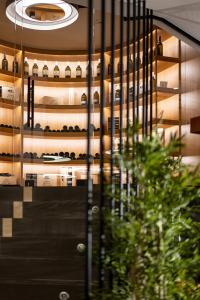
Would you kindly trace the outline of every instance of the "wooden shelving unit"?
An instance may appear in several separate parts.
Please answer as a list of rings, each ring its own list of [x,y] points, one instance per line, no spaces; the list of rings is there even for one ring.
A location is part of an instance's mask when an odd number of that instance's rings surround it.
[[[72,114],[86,113],[87,111],[87,110],[86,106],[80,105],[53,105],[39,104],[35,104],[35,112],[52,113],[74,113]],[[100,105],[93,105],[93,111],[95,112],[99,112],[100,110]],[[27,105],[25,102],[25,110],[27,109]]]
[[[0,98],[0,108],[4,108],[13,109],[20,105],[20,102],[19,101],[9,100],[11,99]]]
[[[37,138],[44,139],[59,139],[57,140],[64,139],[71,139],[69,140],[78,139],[86,139],[87,132],[54,132],[36,131],[24,130],[24,134],[22,135],[26,138],[28,138],[39,139]],[[93,137],[99,139],[99,131],[95,131]]]
[[[48,153],[55,153],[54,149],[57,142],[58,147],[63,147],[63,152],[75,152],[76,156],[80,153],[86,152],[86,139],[87,133],[83,131],[77,132],[62,132],[61,130],[64,125],[83,128],[86,128],[87,112],[86,106],[82,105],[80,101],[82,93],[87,93],[87,78],[86,74],[87,58],[87,53],[80,51],[47,51],[39,49],[24,48],[22,52],[20,49],[13,51],[12,45],[0,41],[0,52],[4,52],[14,57],[16,52],[19,63],[19,74],[14,74],[13,72],[0,70],[0,81],[13,85],[19,90],[19,98],[15,101],[0,97],[0,113],[2,110],[2,120],[0,123],[20,127],[17,129],[0,127],[0,136],[14,140],[11,148],[14,152],[20,154],[20,158],[12,157],[0,156],[0,163],[20,164],[20,168],[17,168],[16,176],[19,184],[23,185],[26,178],[26,174],[36,172],[45,167],[46,171],[56,169],[57,174],[60,167],[86,168],[86,160],[77,159],[66,162],[47,163],[40,159],[33,159],[23,158],[23,152],[37,152],[39,158],[41,155],[41,143],[48,148]],[[157,80],[157,86],[153,92],[153,127],[160,128],[164,130],[176,128],[181,126],[179,108],[177,108],[177,115],[174,111],[174,105],[172,116],[167,112],[171,110],[170,105],[181,100],[180,77],[180,68],[181,60],[179,48],[174,53],[174,48],[173,51],[164,51],[164,56],[155,56],[153,63],[154,72]],[[39,70],[39,77],[31,77],[35,84],[35,103],[34,107],[35,117],[35,124],[40,122],[42,129],[47,125],[55,131],[33,130],[25,129],[24,124],[26,123],[27,111],[27,77],[22,76],[24,67],[23,65],[25,56],[28,58],[29,66],[29,72],[32,76],[32,68],[34,59],[37,59]],[[111,54],[110,49],[107,49],[106,56],[106,69],[107,74],[105,79],[106,93],[106,105],[105,109],[106,113],[107,129],[105,136],[105,143],[106,151],[109,151],[109,141],[108,120],[110,112],[110,75],[108,75],[108,66]],[[93,88],[93,93],[97,90],[100,95],[100,78],[96,72],[100,53],[96,53],[93,58],[94,69]],[[158,31],[162,38],[164,45],[170,44],[171,35],[161,29],[155,28],[153,34],[155,41],[158,37]],[[94,131],[92,145],[93,155],[99,152],[99,147],[100,131]],[[92,109],[93,113],[93,123],[96,128],[100,127],[99,122],[100,104],[95,104]],[[43,78],[41,72],[45,59],[49,68],[49,78]],[[64,72],[67,61],[70,65],[72,70],[72,79],[66,79]],[[60,78],[53,78],[53,69],[57,60],[61,71]],[[79,60],[83,73],[82,78],[75,78],[75,71],[78,62]],[[163,81],[163,77],[166,71],[169,81],[168,87],[161,87],[159,81]],[[47,96],[57,99],[56,103],[45,103],[41,100]],[[171,82],[170,75],[175,72],[176,66],[179,71],[176,76],[177,83]],[[116,71],[119,60],[119,50],[116,46],[115,66]],[[115,75],[115,82],[116,90],[121,78],[117,72]],[[115,113],[117,118],[119,112],[119,103],[115,102]],[[93,159],[94,168],[98,169],[99,163],[99,159]],[[123,107],[124,112],[126,112],[126,97],[124,97],[125,101]],[[139,70],[141,80],[142,78],[142,64]],[[126,81],[126,70],[124,70],[124,86]],[[6,152],[1,144],[0,153]],[[140,95],[140,100],[139,104],[142,108],[142,95]],[[116,140],[120,134],[116,129]],[[140,41],[142,50],[143,42],[141,37]],[[131,101],[130,106],[132,110],[133,103],[131,97]],[[134,74],[130,73],[130,82]],[[131,43],[130,49],[132,52],[133,46]],[[85,151],[79,151],[80,146]],[[125,54],[123,59],[127,60]],[[164,115],[162,116],[162,110],[164,110]],[[10,115],[6,118],[8,111]]]
[[[61,165],[68,166],[85,166],[86,164],[86,160],[81,160],[79,159],[73,160],[66,162],[57,162],[51,163],[45,162],[41,159],[23,159],[24,164],[37,164],[41,165],[40,164],[48,166],[63,166]],[[95,165],[99,165],[99,160],[95,159],[93,161],[94,166]]]
[[[3,135],[12,136],[20,133],[20,129],[10,128],[4,127],[0,127],[0,135]]]

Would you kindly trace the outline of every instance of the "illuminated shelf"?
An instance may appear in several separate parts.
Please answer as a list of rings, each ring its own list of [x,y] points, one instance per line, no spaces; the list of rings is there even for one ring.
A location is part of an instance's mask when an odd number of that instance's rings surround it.
[[[0,98],[0,107],[3,108],[13,109],[20,105],[19,101],[16,101],[3,98]]]
[[[180,124],[179,120],[162,119],[155,118],[152,120],[152,124],[154,128],[157,127],[157,128],[161,128],[165,129],[175,126],[179,126]],[[117,136],[118,137],[120,133],[118,129],[116,132],[115,130],[115,136]],[[140,133],[142,130],[141,125],[140,123],[139,129]],[[126,133],[126,132],[123,128],[123,135],[127,134]],[[148,125],[150,125],[150,121],[149,120]]]
[[[87,113],[87,107],[82,105],[53,105],[39,104],[35,104],[34,109],[35,107],[35,112],[52,113]],[[153,97],[153,102],[155,102],[156,101],[156,97],[157,95],[157,102],[162,101],[180,93],[179,89],[167,88],[158,87],[157,90],[157,94],[154,90]],[[92,109],[93,112],[100,112],[100,105],[94,105]],[[115,104],[115,110],[119,110],[119,103]],[[142,95],[140,95],[140,105],[142,105]],[[110,104],[106,104],[106,108],[110,109]],[[27,109],[27,103],[25,103],[25,109]],[[131,96],[130,99],[130,105],[132,105],[131,102]]]
[[[53,105],[39,104],[35,104],[34,108],[35,110],[35,112],[58,113],[87,113],[87,106],[79,105]],[[99,112],[100,110],[100,105],[94,105],[92,109],[94,109],[94,112]],[[25,103],[25,109],[27,109],[27,103]]]
[[[10,128],[4,127],[0,127],[0,135],[7,135],[12,136],[16,134],[19,134],[20,133],[20,129]]]
[[[1,69],[0,70],[0,80],[6,81],[9,82],[13,82],[11,83],[15,82],[16,79],[21,79],[21,74],[12,72],[10,71],[5,71]]]
[[[159,73],[166,70],[167,69],[181,62],[179,58],[163,56],[157,56],[155,57],[154,58],[153,62],[154,66],[157,60],[157,73]],[[117,73],[115,75],[115,83],[119,84],[120,80],[120,75],[121,74]],[[140,79],[144,78],[143,77],[143,67],[141,63],[140,68]],[[127,79],[126,77],[127,73],[125,70],[123,73],[123,80],[125,83]],[[106,76],[106,80],[109,82],[111,82],[111,76]],[[134,79],[133,78],[133,72],[130,72],[130,80]],[[136,73],[136,81],[137,79],[137,71]],[[150,65],[149,66],[150,68]]]
[[[157,91],[154,91],[153,94],[153,103],[163,101],[170,98],[171,97],[176,96],[174,95],[179,95],[180,91],[179,89],[167,88],[157,87]],[[115,110],[118,111],[120,110],[120,104],[118,103],[116,104],[115,105]],[[130,96],[130,107],[131,109],[133,104],[132,97],[133,96]],[[140,100],[139,105],[142,106],[142,99],[143,97],[141,93],[140,96]],[[126,107],[126,102],[123,103],[124,107],[125,109]],[[110,108],[110,104],[105,107]],[[149,100],[147,101],[150,101],[150,94],[148,97]]]
[[[33,130],[34,131],[28,130],[24,130],[24,136],[25,138],[48,139],[71,139],[69,140],[78,139],[86,139],[87,135],[87,132],[49,132]],[[100,131],[96,131],[95,130],[94,135],[93,137],[90,138],[99,138],[100,133],[98,132]]]
[[[171,97],[176,96],[174,95],[178,95],[180,94],[180,90],[176,88],[167,88],[157,87],[157,91],[154,92],[154,97],[158,96],[157,97],[157,101],[159,102],[170,98]]]
[[[8,162],[12,163],[16,162],[20,162],[20,158],[13,157],[9,157],[3,156],[0,155],[0,162]]]
[[[164,129],[175,126],[179,126],[180,125],[180,121],[178,120],[162,119],[157,119],[159,118],[155,119],[154,117],[153,122],[153,126],[156,125],[159,127],[157,128],[164,128]]]
[[[51,166],[58,165],[64,165],[73,166],[86,165],[87,163],[87,161],[85,160],[73,160],[66,162],[49,163],[44,162],[42,159],[23,159],[23,163],[26,164],[39,164]],[[94,159],[96,160],[93,160],[92,164],[96,164],[98,165],[100,161],[98,159]]]
[[[34,81],[37,86],[59,86],[80,87],[87,87],[88,83],[88,82],[87,78],[72,78],[68,79],[64,78],[54,78],[50,77],[46,78],[42,77],[36,77],[30,76],[31,80],[35,80]],[[180,62],[180,59],[178,58],[163,56],[157,56],[155,57],[154,58],[154,65],[157,60],[157,72],[159,73],[171,67]],[[95,77],[92,82],[92,86],[100,85],[100,77]],[[115,83],[119,83],[120,78],[120,74],[116,72],[115,77]],[[144,78],[143,77],[143,68],[141,64],[140,69],[140,79]],[[110,75],[106,75],[105,79],[108,83],[109,82],[111,81],[111,77]],[[125,81],[126,79],[126,72],[125,70],[123,74],[124,80]],[[130,77],[132,77],[134,73],[130,72]],[[27,81],[27,77],[25,77],[25,82]]]
[[[30,79],[35,81],[35,85],[40,86],[60,86],[79,87],[87,87],[88,83],[88,79],[86,78],[69,78],[71,79],[63,78],[56,78],[50,77],[46,78],[42,77],[38,77],[30,76]],[[93,86],[100,85],[100,77],[95,77],[93,80],[92,84]],[[27,81],[27,77],[25,77],[25,82]]]

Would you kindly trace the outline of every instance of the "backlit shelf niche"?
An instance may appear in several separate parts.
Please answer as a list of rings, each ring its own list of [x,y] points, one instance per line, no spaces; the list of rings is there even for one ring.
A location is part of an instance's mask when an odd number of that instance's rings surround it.
[[[5,52],[9,63],[9,70],[0,70],[0,83],[5,86],[9,86],[15,88],[15,96],[13,100],[0,97],[0,123],[13,126],[10,128],[0,127],[0,133],[2,140],[0,147],[0,153],[10,153],[10,156],[0,156],[0,170],[4,173],[9,173],[16,176],[18,184],[25,184],[25,179],[30,179],[32,173],[34,182],[38,176],[38,185],[64,185],[68,184],[76,185],[76,180],[86,178],[86,160],[81,158],[86,152],[86,142],[87,112],[86,107],[81,100],[83,94],[87,94],[87,54],[75,52],[55,52],[27,49],[23,50],[1,45],[0,50],[1,58]],[[181,123],[180,116],[180,103],[181,99],[180,80],[180,47],[179,40],[160,29],[154,29],[154,47],[160,35],[162,38],[164,51],[162,56],[155,56],[153,65],[156,83],[153,94],[153,126],[164,132],[166,144],[171,132],[180,132]],[[94,157],[92,169],[95,183],[98,183],[99,165],[98,155],[99,151],[100,106],[98,101],[94,98],[92,118],[92,123],[95,129],[92,141],[92,153]],[[29,75],[35,84],[34,93],[35,97],[34,118],[34,124],[36,128],[32,130],[26,126],[27,118],[27,108],[28,76],[22,76],[25,67],[24,62],[25,57],[29,67]],[[107,99],[105,113],[107,123],[105,143],[106,151],[109,152],[110,146],[109,136],[110,92],[111,85],[109,72],[110,54],[109,49],[106,53],[106,78],[105,83]],[[75,153],[76,158],[66,162],[50,163],[45,162],[42,156],[44,154],[59,154],[63,152]],[[100,77],[98,73],[98,69],[100,54],[96,53],[93,58],[93,80],[92,95],[96,92],[100,95]],[[117,47],[115,62],[115,90],[119,89],[119,51]],[[126,64],[127,58],[124,54],[124,83],[123,87],[124,99],[126,99]],[[20,69],[15,74],[12,69],[12,62],[15,55]],[[83,72],[81,78],[76,78],[76,69],[79,64]],[[60,72],[59,78],[54,78],[54,65],[58,65]],[[119,119],[119,103],[116,98],[115,107],[115,117]],[[65,78],[65,69],[68,64],[71,70],[71,78]],[[44,65],[48,65],[48,78],[44,78],[42,71]],[[33,67],[36,62],[38,69],[38,77],[33,76]],[[70,173],[72,180],[63,180],[62,175]],[[124,110],[123,123],[126,124],[126,103],[124,103]],[[119,132],[116,128],[116,145],[119,137]],[[142,95],[140,95],[140,112],[142,109]],[[140,69],[140,79],[142,85],[142,69]],[[132,86],[132,72],[130,78],[130,89]],[[79,127],[80,131],[75,131],[75,125]],[[140,42],[142,51],[142,38]],[[109,154],[106,161],[109,162]],[[52,179],[54,173],[56,178]],[[132,111],[132,101],[130,105]],[[12,156],[17,153],[16,157]]]

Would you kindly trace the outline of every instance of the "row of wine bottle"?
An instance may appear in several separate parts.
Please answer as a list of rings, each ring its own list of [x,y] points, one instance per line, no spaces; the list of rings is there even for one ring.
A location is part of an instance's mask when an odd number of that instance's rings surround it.
[[[37,77],[39,76],[39,68],[37,62],[37,60],[34,60],[34,63],[32,67],[32,76]],[[49,76],[49,68],[46,61],[45,60],[42,70],[42,77],[44,78],[48,78]],[[75,71],[75,78],[83,78],[83,71],[80,65],[80,63],[78,63],[78,64]],[[56,78],[60,78],[60,69],[58,65],[58,62],[56,62],[56,63],[53,70],[53,77]],[[24,67],[24,72],[25,76],[29,76],[30,74],[30,70],[28,60],[29,59],[25,58]],[[65,69],[65,78],[67,79],[71,79],[72,77],[72,71],[68,63]],[[101,73],[101,63],[99,59],[99,62],[97,66],[97,70],[96,75],[98,77],[100,77]],[[111,63],[109,63],[108,68],[107,74],[110,75],[111,75]],[[138,64],[141,65],[141,58],[139,61],[136,57],[136,67],[138,67]],[[119,61],[117,68],[117,72],[120,73],[120,63]],[[133,64],[132,58],[130,56],[130,69]],[[87,65],[86,72],[86,78],[88,75],[88,67]]]
[[[154,55],[161,56],[163,56],[163,44],[160,36],[159,35],[159,39],[156,46],[154,53]],[[32,76],[38,77],[39,73],[39,68],[37,62],[37,60],[34,60],[34,63],[32,69]],[[57,61],[53,70],[53,77],[56,78],[60,78],[60,70]],[[30,74],[29,65],[27,57],[25,58],[24,67],[24,74],[27,76],[31,75]],[[48,78],[49,76],[49,70],[46,60],[45,62],[42,71],[42,76]],[[6,56],[5,52],[2,61],[2,70],[7,71],[8,71],[8,61],[6,57]],[[19,66],[18,62],[15,57],[14,57],[12,69],[13,72],[18,73],[19,71]],[[82,68],[81,67],[79,62],[78,65],[76,69],[76,78],[82,78],[83,76]],[[70,79],[72,75],[72,72],[70,67],[68,63],[65,69],[65,78],[66,78]],[[98,78],[101,74],[101,63],[99,59],[99,62],[97,66],[97,76]],[[141,65],[141,59],[140,59],[136,57],[136,62],[135,60],[136,68]],[[130,68],[133,66],[133,61],[131,55],[129,58]],[[111,62],[108,66],[108,75],[112,74],[111,73]],[[117,72],[120,73],[120,61],[117,68]],[[88,74],[88,67],[87,65],[86,72],[86,77]]]
[[[121,95],[121,91],[119,87],[120,86],[117,86],[115,91],[115,95],[114,100],[116,103],[120,102]],[[98,91],[96,91],[93,96],[93,104],[99,104],[99,101],[100,97]],[[87,103],[87,97],[86,93],[83,93],[81,97],[81,105],[86,105]],[[157,86],[157,82],[154,74],[153,72],[152,77],[153,91],[155,91]],[[140,95],[143,91],[143,87],[141,84],[139,87],[139,93]],[[133,94],[133,88],[130,88],[129,91],[131,97]],[[137,89],[135,89],[135,95],[137,95]]]
[[[40,155],[35,152],[25,152],[23,155],[24,158],[31,159],[43,159],[44,161],[44,156],[59,156],[65,158],[70,158],[72,160],[86,160],[87,158],[87,154],[85,153],[77,154],[74,152],[67,152],[47,153],[43,153]],[[94,159],[99,159],[101,154],[97,153],[94,155],[90,155],[90,157]]]
[[[2,60],[2,70],[4,71],[8,71],[8,61],[6,57],[6,56],[5,52]],[[12,71],[15,73],[19,73],[19,65],[17,59],[16,61],[16,57],[15,56],[13,62],[12,67]]]

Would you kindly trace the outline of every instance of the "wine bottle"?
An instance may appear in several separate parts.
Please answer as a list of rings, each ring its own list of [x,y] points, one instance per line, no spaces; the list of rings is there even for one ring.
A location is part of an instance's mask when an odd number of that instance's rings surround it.
[[[45,60],[42,72],[42,76],[45,78],[48,78],[49,72],[48,65],[47,67],[47,63]]]
[[[97,66],[97,77],[100,77],[101,73],[101,61],[99,58],[99,62]]]
[[[95,91],[95,92],[93,96],[93,103],[95,104],[99,104],[99,95],[98,91]]]
[[[4,56],[2,62],[2,70],[7,71],[8,71],[8,61],[6,57],[6,55],[4,52]]]
[[[80,66],[80,62],[79,62],[77,67],[76,70],[76,78],[81,78],[82,76],[82,70]]]
[[[56,65],[55,65],[53,73],[54,77],[55,78],[59,78],[60,76],[60,70],[57,62],[56,61]]]
[[[16,57],[14,57],[13,64],[13,70],[12,68],[13,73],[18,73],[19,72],[19,68],[18,63],[16,59]]]
[[[29,66],[28,62],[27,57],[25,57],[24,68],[24,74],[25,76],[29,76]]]
[[[115,92],[115,102],[119,102],[120,100],[120,90],[118,85]]]
[[[66,78],[70,79],[71,77],[71,69],[69,65],[68,66],[68,62],[67,65],[65,69],[65,78]]]
[[[38,68],[37,61],[35,58],[32,70],[32,74],[34,77],[38,77]]]
[[[161,36],[159,36],[159,39],[157,44],[156,51],[157,56],[163,56],[163,46],[161,38]]]
[[[85,93],[86,92],[84,92],[81,97],[81,105],[86,105],[87,103],[87,97]]]

